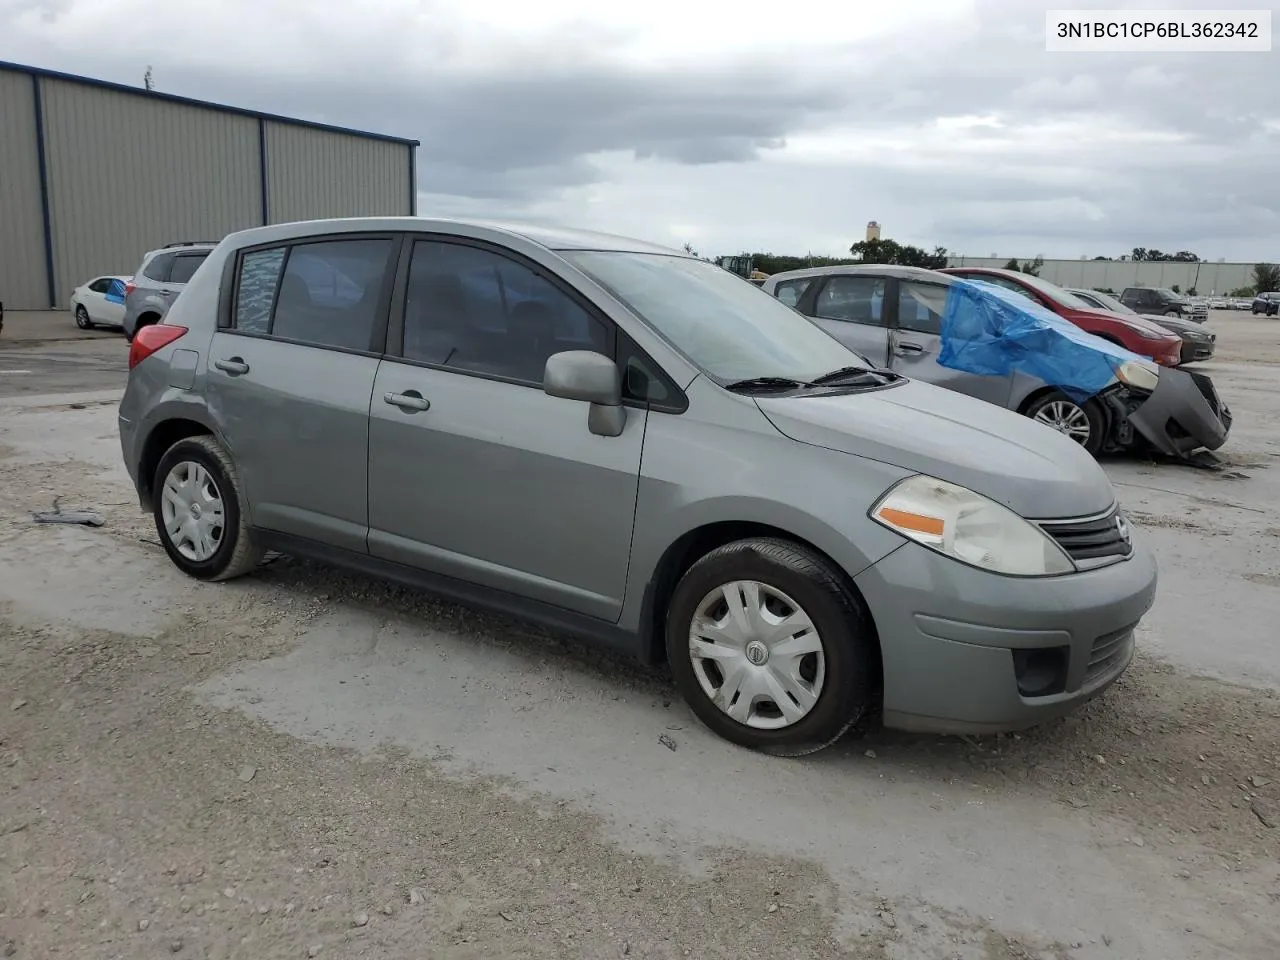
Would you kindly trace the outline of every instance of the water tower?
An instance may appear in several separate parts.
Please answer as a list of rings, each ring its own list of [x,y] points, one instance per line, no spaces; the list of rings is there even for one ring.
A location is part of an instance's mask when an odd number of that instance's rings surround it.
[[[879,241],[881,237],[881,229],[879,223],[873,220],[868,222],[866,228],[866,234],[865,238],[867,242]]]

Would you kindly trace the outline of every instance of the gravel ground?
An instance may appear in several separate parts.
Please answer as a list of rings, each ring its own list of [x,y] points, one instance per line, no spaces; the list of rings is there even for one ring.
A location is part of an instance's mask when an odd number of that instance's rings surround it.
[[[1012,738],[921,738],[870,730],[804,762],[759,758],[711,738],[678,702],[663,671],[639,668],[547,633],[399,588],[282,558],[233,585],[197,585],[174,572],[132,499],[115,444],[113,394],[0,400],[0,955],[19,957],[382,958],[623,957],[968,958],[1221,957],[1268,960],[1280,955],[1280,660],[1268,636],[1280,573],[1280,502],[1268,468],[1280,451],[1276,324],[1219,317],[1225,362],[1208,368],[1238,413],[1225,471],[1214,473],[1120,462],[1107,467],[1158,550],[1164,583],[1132,668],[1112,691],[1066,720]],[[64,509],[95,508],[107,521],[100,529],[30,523],[57,496]]]

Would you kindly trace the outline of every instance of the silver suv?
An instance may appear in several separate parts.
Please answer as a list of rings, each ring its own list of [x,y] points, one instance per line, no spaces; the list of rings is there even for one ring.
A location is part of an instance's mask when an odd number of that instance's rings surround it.
[[[792,308],[709,262],[639,241],[577,231],[425,219],[365,218],[275,225],[232,234],[215,249],[161,324],[142,328],[131,345],[129,382],[118,411],[123,459],[171,561],[193,578],[217,581],[249,573],[267,549],[332,562],[578,633],[649,662],[666,661],[681,692],[702,722],[732,742],[777,754],[800,755],[831,743],[878,704],[887,726],[928,731],[985,731],[1021,728],[1064,713],[1113,683],[1132,659],[1135,625],[1153,603],[1157,576],[1153,555],[1129,531],[1108,478],[1090,455],[1058,431],[987,403],[873,367]]]
[[[206,258],[217,244],[211,241],[188,241],[169,244],[162,248],[147,252],[130,282],[126,284],[123,328],[126,338],[131,340],[139,328],[161,322],[171,305]]]

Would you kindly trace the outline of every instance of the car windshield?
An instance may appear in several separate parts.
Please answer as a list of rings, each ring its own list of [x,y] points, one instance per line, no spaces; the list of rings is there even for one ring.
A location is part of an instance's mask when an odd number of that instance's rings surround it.
[[[1137,311],[1130,308],[1117,299],[1109,295],[1095,290],[1090,290],[1087,295],[1091,299],[1095,300],[1100,304],[1102,308],[1112,312],[1124,314],[1137,315]]]
[[[1097,309],[1089,303],[1064,289],[1037,276],[1026,274],[1019,274],[1018,279],[1023,283],[1055,301],[1061,305],[1077,309]]]
[[[724,383],[760,378],[782,378],[804,382],[842,367],[865,367],[866,362],[805,317],[756,286],[710,262],[674,255],[603,251],[562,251],[563,256],[615,296],[707,374]]]

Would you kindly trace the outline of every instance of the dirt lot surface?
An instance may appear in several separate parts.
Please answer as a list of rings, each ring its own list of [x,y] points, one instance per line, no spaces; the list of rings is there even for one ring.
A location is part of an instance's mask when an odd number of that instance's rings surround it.
[[[394,587],[283,558],[236,583],[206,586],[181,577],[160,550],[149,518],[139,513],[120,460],[114,421],[123,352],[117,338],[59,346],[117,379],[93,391],[33,392],[2,371],[64,366],[45,343],[0,342],[0,956],[23,958],[610,958],[1114,958],[1273,960],[1280,955],[1280,359],[1280,322],[1217,313],[1223,358],[1206,365],[1237,418],[1221,472],[1119,460],[1106,464],[1123,501],[1158,552],[1162,578],[1158,604],[1141,627],[1139,659],[1116,687],[1072,717],[1015,738],[923,738],[873,731],[801,762],[760,757],[715,740],[678,701],[666,677],[532,628]],[[56,498],[64,510],[96,509],[106,521],[100,528],[32,523]]]

